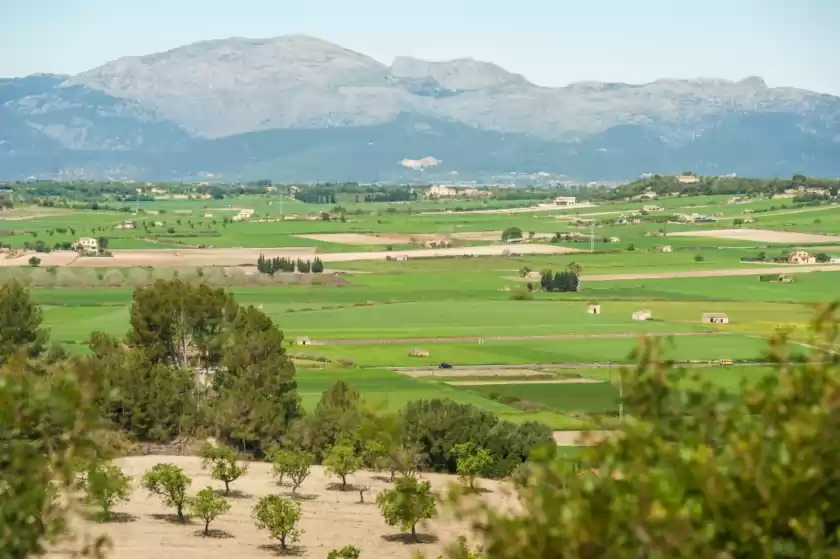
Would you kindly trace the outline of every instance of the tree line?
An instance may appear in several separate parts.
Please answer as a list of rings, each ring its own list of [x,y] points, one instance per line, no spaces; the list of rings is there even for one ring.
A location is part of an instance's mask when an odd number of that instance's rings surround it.
[[[325,270],[323,262],[320,258],[316,257],[312,261],[299,259],[296,260],[283,257],[276,257],[267,259],[261,254],[257,261],[257,267],[258,271],[264,274],[273,275],[278,272],[292,273],[296,271],[303,273],[310,273],[319,274]]]

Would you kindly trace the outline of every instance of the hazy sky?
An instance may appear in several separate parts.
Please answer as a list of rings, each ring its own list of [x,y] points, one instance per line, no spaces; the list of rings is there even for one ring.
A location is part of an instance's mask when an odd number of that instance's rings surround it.
[[[37,72],[76,73],[123,56],[149,54],[201,40],[234,36],[269,37],[292,33],[310,34],[389,62],[398,54],[430,59],[447,59],[467,56],[496,63],[541,85],[554,86],[582,80],[645,82],[660,78],[718,77],[736,79],[752,75],[763,76],[771,86],[788,85],[840,95],[840,0],[424,0],[408,2],[391,0],[0,0],[0,76],[19,76]]]

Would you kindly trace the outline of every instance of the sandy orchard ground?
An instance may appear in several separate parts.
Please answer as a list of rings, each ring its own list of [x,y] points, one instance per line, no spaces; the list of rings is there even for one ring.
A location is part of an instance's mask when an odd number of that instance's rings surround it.
[[[84,523],[84,529],[93,535],[107,534],[115,546],[108,559],[270,559],[278,555],[267,532],[257,530],[251,517],[251,509],[261,495],[290,493],[291,487],[278,487],[267,463],[251,462],[247,475],[232,484],[232,489],[242,493],[242,497],[230,498],[231,510],[210,525],[217,537],[202,538],[203,523],[199,520],[187,525],[170,522],[166,516],[173,512],[144,490],[136,488],[130,501],[114,508],[126,521],[103,524]],[[376,493],[391,487],[390,483],[377,479],[378,474],[364,471],[349,476],[348,483],[370,484],[370,491],[365,494],[365,504],[359,504],[359,492],[344,492],[326,489],[336,479],[325,476],[322,468],[316,466],[298,492],[301,496],[302,518],[299,525],[303,533],[294,553],[297,557],[324,559],[331,549],[352,545],[360,548],[362,558],[407,559],[418,551],[435,558],[460,535],[466,535],[469,531],[438,507],[441,517],[418,527],[418,534],[431,543],[401,543],[400,530],[386,525],[375,503]],[[211,480],[197,457],[151,455],[119,459],[118,463],[127,475],[133,476],[136,485],[143,473],[157,463],[165,462],[177,464],[192,478],[191,495],[208,485],[221,489],[224,485]],[[481,497],[499,506],[514,502],[499,481],[479,480],[479,485],[489,491]],[[437,474],[423,474],[422,478],[431,481],[435,490],[443,490],[456,477]],[[47,557],[58,558],[66,554],[56,552]]]
[[[603,381],[580,377],[582,378],[574,378],[547,380],[533,380],[525,382],[514,380],[489,381],[481,380],[448,381],[446,384],[454,386],[478,386],[501,385],[523,384],[534,385],[549,385],[572,384],[584,384],[603,383]]]
[[[722,229],[718,230],[689,231],[669,233],[669,236],[700,237],[705,237],[773,243],[823,243],[840,241],[840,236],[778,231],[755,229]]]

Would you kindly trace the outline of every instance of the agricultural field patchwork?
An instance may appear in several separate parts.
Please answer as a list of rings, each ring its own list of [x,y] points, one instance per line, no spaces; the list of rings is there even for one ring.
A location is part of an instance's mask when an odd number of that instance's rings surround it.
[[[840,270],[830,263],[802,266],[754,261],[762,252],[770,259],[798,249],[840,258],[840,206],[801,207],[790,200],[756,199],[733,204],[727,195],[668,197],[653,202],[604,202],[572,208],[535,208],[536,201],[439,200],[365,203],[357,196],[337,196],[335,207],[298,201],[278,194],[242,195],[224,199],[177,197],[128,203],[119,211],[27,207],[0,215],[0,231],[7,254],[0,256],[0,279],[16,279],[31,287],[53,339],[73,353],[85,353],[91,332],[102,331],[118,336],[128,330],[133,288],[160,280],[200,281],[229,290],[240,304],[257,306],[283,330],[288,350],[298,364],[297,384],[305,408],[312,409],[323,391],[336,380],[348,380],[373,405],[396,410],[417,399],[447,398],[477,406],[514,422],[539,420],[559,430],[586,425],[586,416],[617,413],[617,370],[632,364],[640,339],[647,337],[661,345],[669,358],[689,365],[716,386],[732,391],[765,375],[766,337],[781,329],[791,333],[797,353],[808,354],[808,326],[816,303],[836,297]],[[325,273],[260,273],[255,266],[258,257],[325,262]],[[82,257],[71,251],[32,252],[32,247],[70,243],[82,236],[108,239],[108,254]],[[541,292],[541,271],[579,270],[579,291]],[[726,313],[726,324],[701,323],[703,313]],[[714,215],[713,222],[684,222],[680,215]],[[522,237],[503,243],[505,231],[518,230]],[[766,275],[790,276],[784,281],[758,281]],[[649,320],[633,320],[639,311],[650,311]],[[128,219],[134,228],[116,228]],[[599,314],[586,312],[597,303]],[[439,370],[441,362],[456,368]],[[652,204],[662,209],[641,211]]]

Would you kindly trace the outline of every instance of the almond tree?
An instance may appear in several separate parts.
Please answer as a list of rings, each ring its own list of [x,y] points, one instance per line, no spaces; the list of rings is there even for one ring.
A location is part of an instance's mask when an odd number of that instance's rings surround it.
[[[288,543],[294,543],[298,541],[302,531],[296,527],[301,517],[300,505],[294,501],[277,495],[268,495],[261,498],[253,509],[253,514],[257,528],[268,530],[272,538],[279,539],[281,550],[286,551]]]
[[[188,499],[188,505],[191,515],[202,519],[205,523],[203,534],[205,536],[209,535],[209,525],[213,520],[229,511],[231,506],[225,499],[217,495],[211,487],[207,487],[199,492],[196,496]]]
[[[185,521],[184,508],[187,503],[187,490],[192,480],[185,475],[182,469],[172,464],[161,463],[156,465],[143,476],[141,485],[151,493],[159,496],[166,506],[175,507],[178,518],[181,522]]]

